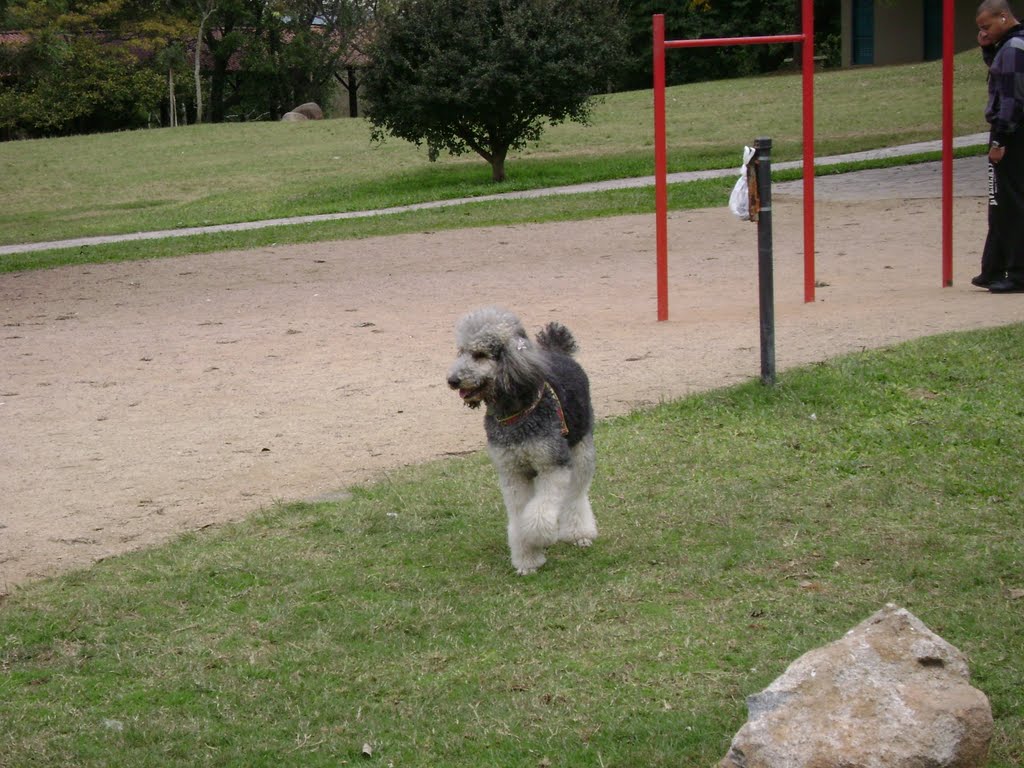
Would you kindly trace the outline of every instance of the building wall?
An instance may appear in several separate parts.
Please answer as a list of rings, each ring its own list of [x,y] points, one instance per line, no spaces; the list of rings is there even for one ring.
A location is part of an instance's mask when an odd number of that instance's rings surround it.
[[[875,0],[875,10],[875,64],[900,64],[924,61],[924,25],[922,0],[894,3]]]
[[[874,0],[874,65],[884,65],[910,63],[924,60],[924,0]],[[976,2],[962,2],[954,3],[954,50],[960,52],[975,47],[977,31],[975,20]],[[841,13],[842,57],[843,66],[850,66],[852,59],[852,30],[853,0],[841,0]]]

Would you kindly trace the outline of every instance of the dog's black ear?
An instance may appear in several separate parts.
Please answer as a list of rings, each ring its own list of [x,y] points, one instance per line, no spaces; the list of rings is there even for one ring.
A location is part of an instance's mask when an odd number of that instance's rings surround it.
[[[544,378],[544,372],[538,354],[524,333],[512,335],[502,347],[500,353],[494,357],[498,363],[497,384],[501,390],[511,393],[526,389],[532,390],[540,386]]]

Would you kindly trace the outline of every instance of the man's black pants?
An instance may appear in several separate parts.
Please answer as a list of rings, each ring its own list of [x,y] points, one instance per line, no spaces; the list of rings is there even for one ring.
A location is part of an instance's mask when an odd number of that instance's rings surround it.
[[[1015,282],[1024,285],[1024,131],[1020,131],[1007,143],[1003,160],[997,164],[989,163],[989,184],[988,231],[981,262],[981,274],[990,281],[1002,279],[1005,275]]]

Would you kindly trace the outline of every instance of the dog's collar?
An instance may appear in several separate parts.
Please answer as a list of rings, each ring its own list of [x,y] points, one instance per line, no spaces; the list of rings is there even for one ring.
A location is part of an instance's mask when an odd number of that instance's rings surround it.
[[[556,410],[560,423],[562,436],[567,436],[569,433],[569,428],[566,421],[563,408],[559,398],[555,391],[546,380],[540,387],[536,397],[532,404],[523,410],[509,416],[501,418],[495,417],[496,422],[503,427],[510,427],[527,417],[535,410],[544,398],[545,393],[549,393],[553,399],[555,404]]]

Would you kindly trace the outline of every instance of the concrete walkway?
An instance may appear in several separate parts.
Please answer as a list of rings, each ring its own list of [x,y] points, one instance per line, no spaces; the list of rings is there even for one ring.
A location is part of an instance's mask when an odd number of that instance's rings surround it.
[[[654,176],[648,176],[573,185],[426,202],[380,209],[291,217],[239,223],[90,237],[0,246],[0,255],[105,244],[110,243],[182,237],[204,234],[253,230],[271,227],[370,217],[498,200],[534,198],[654,186]],[[880,149],[815,158],[815,167],[875,159],[901,157],[942,150],[941,141],[936,140]],[[901,169],[899,174],[904,184],[933,189],[938,163],[925,163]],[[738,175],[739,161],[735,168],[717,169],[669,174],[668,183],[673,184]],[[858,173],[842,175],[844,182],[838,182],[858,200],[869,190],[852,188],[851,184],[861,183],[874,191],[867,195],[878,197],[878,177],[858,177]],[[988,132],[954,138],[954,148],[985,145],[988,140]],[[802,167],[801,160],[772,164],[775,171]],[[926,194],[911,195],[919,197],[939,196],[930,192]],[[892,175],[891,169],[882,169],[879,173]],[[816,197],[823,193],[818,183],[816,187]],[[833,181],[826,188],[834,187],[837,182]]]

